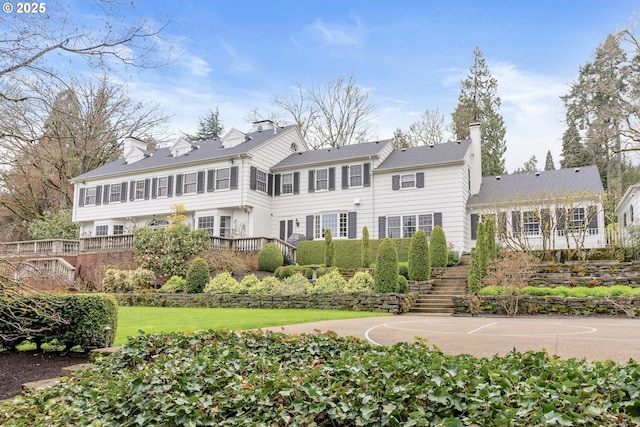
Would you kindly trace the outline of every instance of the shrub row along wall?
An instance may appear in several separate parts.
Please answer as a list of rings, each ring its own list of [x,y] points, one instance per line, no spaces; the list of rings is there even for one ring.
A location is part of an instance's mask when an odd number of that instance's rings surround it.
[[[0,338],[0,346],[9,349],[13,349],[26,339],[37,344],[50,342],[54,340],[63,345],[69,350],[78,345],[85,351],[111,345],[117,328],[117,303],[113,296],[105,294],[65,294],[63,295],[43,295],[14,298],[2,301],[0,305],[0,318],[6,321],[0,323],[0,337],[7,337],[7,339]],[[105,326],[109,326],[110,330],[105,331]]]
[[[547,296],[520,296],[518,303],[518,315],[525,315],[539,314],[544,315],[602,315],[635,317],[640,314],[640,298],[626,297],[611,297],[607,298],[595,297],[580,298]],[[503,303],[507,297],[503,296],[464,296],[462,297],[454,297],[454,314],[459,315],[463,314],[484,315],[492,314],[505,316],[506,312]]]
[[[345,269],[358,268],[362,267],[361,262],[361,240],[333,240],[336,254],[336,263],[337,267]],[[317,240],[315,241],[298,241],[297,246],[296,256],[297,262],[301,265],[325,264],[324,256],[325,244],[325,240]],[[410,242],[410,238],[393,239],[398,252],[398,262],[407,262]],[[370,240],[371,250],[371,262],[376,263],[378,246],[382,242],[379,240]]]
[[[122,294],[114,294],[120,305],[137,306],[201,307],[222,308],[263,308],[328,309],[358,311],[381,312],[395,314],[400,314],[408,311],[415,298],[415,294],[398,294],[394,293],[382,294],[349,294],[315,295],[311,294],[297,295],[258,295],[236,294],[181,294],[147,293],[126,293]]]
[[[574,261],[561,264],[553,263],[544,263],[540,265],[529,283],[533,286],[544,287],[569,286],[599,286],[628,285],[634,287],[640,287],[640,262],[619,262],[615,261],[587,262]]]

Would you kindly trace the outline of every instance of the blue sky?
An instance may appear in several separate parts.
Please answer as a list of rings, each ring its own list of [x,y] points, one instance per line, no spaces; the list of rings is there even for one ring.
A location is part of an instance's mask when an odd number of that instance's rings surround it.
[[[608,34],[630,25],[640,9],[638,2],[615,0],[545,1],[260,1],[221,0],[212,1],[135,1],[135,10],[140,16],[163,22],[170,18],[165,44],[181,54],[176,61],[166,68],[135,71],[125,79],[131,97],[156,101],[173,118],[165,131],[171,134],[196,130],[198,118],[217,107],[226,130],[234,127],[244,131],[249,129],[248,116],[252,109],[268,114],[275,96],[288,96],[296,82],[306,87],[353,75],[358,84],[370,90],[375,112],[371,124],[378,139],[391,138],[396,127],[407,128],[427,109],[438,109],[448,121],[457,101],[461,80],[465,78],[473,61],[472,51],[476,45],[481,49],[493,76],[497,78],[507,132],[506,167],[511,172],[535,154],[542,168],[547,150],[551,150],[558,167],[560,158],[564,111],[559,97],[567,92],[579,69]],[[91,3],[77,3],[84,13],[91,13]]]

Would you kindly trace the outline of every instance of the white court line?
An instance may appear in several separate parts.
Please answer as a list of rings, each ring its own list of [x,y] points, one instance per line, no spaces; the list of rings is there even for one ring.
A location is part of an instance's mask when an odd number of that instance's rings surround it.
[[[494,325],[498,323],[499,322],[495,322],[488,324],[475,329],[466,333],[469,335],[474,334],[474,333],[479,331],[483,329]]]
[[[370,332],[379,327],[382,326],[388,327],[388,324],[386,323],[382,324],[380,324],[372,327],[368,329],[364,332],[364,335],[367,340],[374,345],[378,345],[382,346],[383,345],[379,343],[372,339],[369,335]]]

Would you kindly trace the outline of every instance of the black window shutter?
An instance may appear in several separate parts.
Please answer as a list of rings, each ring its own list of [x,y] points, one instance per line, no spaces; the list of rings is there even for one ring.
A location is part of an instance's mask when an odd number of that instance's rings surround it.
[[[256,190],[257,186],[256,182],[257,178],[257,168],[253,166],[251,166],[250,169],[250,189],[252,190]]]
[[[312,193],[313,192],[315,191],[315,170],[311,170],[309,171],[308,188],[308,192]]]
[[[275,196],[280,196],[281,192],[281,174],[276,174],[275,177],[275,184],[274,192]]]
[[[175,195],[177,196],[181,196],[183,193],[183,174],[177,174],[176,177],[176,182]]]
[[[416,187],[419,188],[424,188],[425,183],[424,176],[424,172],[420,172],[416,173]]]
[[[512,225],[513,233],[520,233],[520,211],[512,211]]]
[[[213,192],[215,188],[215,169],[211,169],[207,171],[207,192]]]
[[[442,227],[442,214],[441,212],[437,212],[433,214],[433,218],[434,226],[438,226]]]
[[[148,177],[144,182],[144,199],[147,200],[149,199],[150,193],[150,180]]]
[[[205,182],[205,172],[203,171],[198,171],[197,174],[197,186],[196,184],[197,193],[202,193],[204,192]]]
[[[80,188],[79,191],[79,196],[78,203],[79,207],[80,207],[84,206],[85,198],[85,188]]]
[[[102,185],[97,185],[96,188],[95,205],[100,205],[102,200]]]
[[[328,186],[328,190],[335,190],[335,167],[330,167],[328,170],[328,182],[329,180]]]
[[[399,190],[400,188],[400,175],[393,175],[392,178],[392,190]]]
[[[363,172],[363,186],[366,187],[370,187],[371,185],[371,162],[366,162],[368,163],[364,163]]]
[[[174,184],[174,175],[170,175],[168,176],[167,185],[167,197],[171,197],[173,196]]]
[[[471,239],[476,241],[477,237],[477,228],[479,220],[479,215],[474,213],[475,214],[471,214]]]
[[[103,204],[108,204],[109,202],[110,190],[110,186],[111,185],[107,184],[103,186]]]
[[[295,194],[299,194],[300,190],[300,173],[298,172],[294,172],[293,175],[293,193]]]
[[[382,239],[386,237],[386,217],[381,215],[378,219],[378,239]]]
[[[349,188],[349,167],[348,165],[346,166],[342,166],[341,178],[342,182],[342,189],[346,189]]]
[[[598,227],[598,222],[597,207],[595,206],[589,206],[587,212],[588,217],[589,225],[588,224],[589,229],[597,229]]]
[[[346,236],[350,239],[355,239],[357,235],[357,212],[353,211],[349,212],[348,212],[347,216],[348,224],[348,236]]]
[[[127,183],[126,181],[121,183],[121,187],[120,200],[122,202],[126,202],[127,200],[127,195],[128,185],[128,181]]]
[[[281,240],[286,240],[286,221],[282,220],[281,219],[279,226],[280,224],[279,231],[279,235]]]
[[[131,180],[129,186],[129,200],[134,202],[135,198],[136,180]]]
[[[232,166],[230,169],[230,189],[237,189],[238,187],[238,166]]]
[[[151,198],[153,199],[157,198],[157,192],[158,182],[158,178],[153,178],[152,181],[152,185]]]
[[[314,216],[312,215],[307,215],[306,218],[306,236],[307,240],[313,240],[314,238]]]
[[[267,191],[268,195],[271,196],[273,195],[274,175],[273,174],[268,174]]]

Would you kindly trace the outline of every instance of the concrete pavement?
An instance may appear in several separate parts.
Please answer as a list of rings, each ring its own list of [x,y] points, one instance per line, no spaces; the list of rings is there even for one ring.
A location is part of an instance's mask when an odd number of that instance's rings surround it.
[[[591,361],[611,359],[623,363],[633,358],[640,361],[640,320],[630,318],[590,317],[564,317],[560,318],[546,317],[462,317],[402,314],[402,315],[306,323],[266,329],[294,334],[333,331],[342,336],[353,336],[366,339],[375,344],[388,345],[404,341],[412,342],[417,337],[426,339],[429,345],[436,345],[446,354],[457,354],[466,353],[481,357],[491,356],[497,354],[503,355],[514,349],[523,352],[529,350],[545,350],[564,359],[571,358],[586,359]]]

